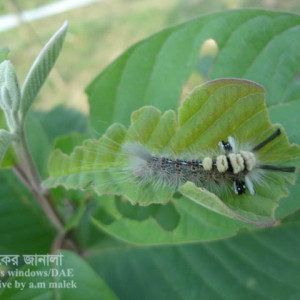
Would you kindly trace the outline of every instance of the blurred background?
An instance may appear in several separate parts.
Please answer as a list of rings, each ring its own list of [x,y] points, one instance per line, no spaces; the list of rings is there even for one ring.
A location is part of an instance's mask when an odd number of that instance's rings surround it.
[[[0,47],[7,46],[11,51],[9,57],[14,64],[22,83],[30,66],[42,47],[56,30],[62,25],[64,20],[69,20],[69,28],[65,44],[58,61],[36,102],[36,106],[40,109],[49,109],[61,103],[88,113],[87,97],[83,91],[99,72],[132,44],[166,27],[178,24],[200,15],[223,10],[245,8],[253,8],[284,11],[296,13],[300,13],[300,0],[165,0],[26,0],[1,0],[0,5]],[[209,45],[209,54],[213,58],[214,52],[213,45]],[[197,78],[193,80],[198,84],[201,79]],[[202,63],[205,67],[205,59]]]

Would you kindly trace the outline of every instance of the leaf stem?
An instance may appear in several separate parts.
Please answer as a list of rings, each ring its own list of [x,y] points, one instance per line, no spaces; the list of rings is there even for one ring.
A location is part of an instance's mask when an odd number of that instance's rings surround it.
[[[32,156],[27,142],[25,133],[24,129],[19,132],[19,138],[17,142],[15,142],[14,147],[15,150],[19,159],[20,163],[13,168],[16,174],[28,188],[36,198],[45,214],[46,214],[59,233],[64,233],[65,231],[62,218],[60,216],[55,206],[51,195],[48,190],[43,188],[41,183],[41,179]]]

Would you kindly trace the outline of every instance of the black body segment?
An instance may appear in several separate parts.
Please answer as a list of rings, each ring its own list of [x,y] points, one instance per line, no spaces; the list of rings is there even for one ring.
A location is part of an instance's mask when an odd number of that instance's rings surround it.
[[[229,142],[227,142],[221,141],[222,145],[223,145],[223,149],[227,152],[232,151],[232,148]]]

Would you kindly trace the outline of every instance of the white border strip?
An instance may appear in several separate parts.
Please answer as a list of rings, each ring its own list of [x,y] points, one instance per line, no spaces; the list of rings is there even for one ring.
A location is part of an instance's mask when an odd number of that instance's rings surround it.
[[[77,8],[87,5],[91,3],[104,1],[102,0],[60,0],[60,1],[39,7],[35,9],[23,11],[18,17],[16,14],[11,14],[0,16],[0,32],[8,30],[17,26],[22,22],[28,22],[44,18]]]

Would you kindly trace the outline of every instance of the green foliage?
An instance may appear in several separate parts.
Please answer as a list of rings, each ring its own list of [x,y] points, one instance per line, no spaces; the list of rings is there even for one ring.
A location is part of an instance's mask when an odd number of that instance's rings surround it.
[[[24,152],[27,152],[24,139],[24,129],[25,123],[24,121],[30,107],[52,68],[60,52],[63,43],[67,28],[67,22],[65,22],[63,26],[57,31],[49,41],[36,59],[28,73],[21,91],[16,73],[10,61],[5,60],[0,65],[0,107],[4,113],[6,124],[11,133],[10,137],[5,131],[0,132],[3,139],[1,142],[0,159],[1,163],[4,158],[4,166],[9,167],[16,163],[17,159],[14,151],[10,148],[6,157],[4,155],[13,139],[15,140],[14,149],[17,153],[17,157],[26,161],[28,158]],[[7,57],[8,52],[8,48],[0,48],[0,62]],[[0,123],[3,127],[4,120],[3,116],[0,116]]]
[[[101,245],[106,251],[90,251],[87,260],[97,272],[112,288],[118,297],[124,299],[220,299],[272,299],[276,300],[285,299],[295,299],[299,297],[299,282],[300,266],[299,249],[300,245],[299,234],[299,219],[295,223],[249,233],[244,233],[230,239],[206,243],[198,243],[187,245],[178,245],[142,247],[113,242]],[[124,274],[131,274],[125,277]]]
[[[131,112],[145,105],[152,105],[163,111],[176,108],[182,85],[186,82],[197,63],[201,44],[208,39],[214,39],[218,47],[218,55],[211,71],[209,79],[229,77],[250,79],[259,83],[266,88],[267,105],[289,101],[291,91],[295,89],[296,75],[299,64],[299,31],[300,17],[290,14],[250,10],[236,10],[207,15],[177,26],[162,31],[134,45],[103,71],[90,85],[87,89],[91,111],[91,126],[99,132],[103,132],[112,122],[120,122],[125,125],[129,124]]]
[[[0,208],[0,250],[1,254],[15,253],[18,254],[44,253],[48,252],[55,234],[55,231],[47,219],[43,215],[39,206],[31,194],[16,177],[10,170],[1,170],[0,177]]]
[[[20,88],[17,76],[13,66],[8,60],[4,60],[0,65],[0,107],[2,111],[0,115],[0,123],[2,128],[7,128],[9,132],[3,129],[0,129],[1,133],[0,134],[0,167],[8,149],[10,149],[8,154],[3,164],[5,166],[11,166],[15,160],[13,151],[9,146],[11,145],[12,141],[17,139],[18,132],[20,129],[20,122],[18,112],[19,112],[20,100],[21,97]],[[5,58],[7,54],[7,48],[2,48],[1,54],[2,58]],[[1,63],[1,57],[0,60]]]
[[[299,116],[300,17],[292,14],[253,10],[236,10],[207,15],[164,30],[134,45],[103,71],[87,88],[91,113],[88,120],[82,115],[61,107],[48,113],[28,111],[55,62],[63,44],[67,25],[61,27],[41,52],[28,73],[20,96],[18,81],[12,65],[6,61],[8,52],[6,48],[0,48],[1,72],[0,76],[1,104],[5,114],[0,116],[0,156],[1,160],[13,137],[18,163],[8,149],[3,162],[7,166],[11,166],[20,178],[25,171],[24,183],[32,189],[33,195],[22,185],[10,171],[0,171],[0,204],[1,210],[0,253],[49,253],[63,235],[67,246],[68,238],[91,266],[71,252],[63,251],[64,259],[62,268],[73,268],[78,289],[28,289],[23,290],[5,289],[1,292],[1,299],[57,298],[64,299],[106,299],[115,298],[103,279],[121,299],[200,299],[266,299],[299,298],[299,214],[289,215],[299,209],[300,185],[290,186],[295,179],[290,173],[271,176],[265,188],[257,187],[255,196],[224,196],[220,199],[211,193],[187,182],[174,196],[172,189],[153,189],[149,186],[143,188],[120,173],[129,164],[121,146],[126,141],[139,141],[152,151],[159,153],[165,150],[180,154],[190,149],[213,150],[219,141],[232,134],[241,142],[258,143],[280,126],[283,135],[258,152],[261,160],[270,163],[299,167],[299,147],[288,144],[287,137],[294,143],[300,143]],[[52,205],[62,217],[62,226],[54,228],[55,223],[44,208],[42,212],[35,199],[42,200],[50,195],[41,186],[35,165],[43,179],[50,175],[45,184],[52,187],[58,185],[78,190],[51,189]],[[195,66],[204,62],[198,51],[207,39],[213,39],[218,47],[213,63],[207,64],[211,69],[197,67],[200,74],[195,74]],[[189,78],[205,81],[222,78],[203,85],[181,102],[176,116],[183,85],[190,89]],[[289,214],[287,219],[276,223],[276,228],[259,230],[251,224],[269,225]],[[86,139],[87,122],[90,122],[90,133],[104,133],[99,140]],[[242,78],[257,82],[265,88],[245,80],[227,80],[223,78]],[[23,277],[18,280],[37,282],[38,278]],[[19,129],[27,133],[14,136],[10,135]],[[23,122],[28,113],[27,124],[17,124],[19,117]],[[46,166],[53,145],[54,150],[50,158],[48,172]],[[47,284],[54,279],[42,278]]]
[[[65,136],[74,135],[76,134],[82,136],[87,130],[87,122],[84,115],[77,111],[71,109],[67,109],[61,106],[59,106],[47,112],[39,111],[34,111],[28,115],[26,126],[26,129],[28,141],[33,156],[35,160],[39,171],[42,177],[48,177],[47,163],[54,143],[59,143],[55,140],[65,139]],[[70,141],[69,147],[75,147]]]
[[[3,158],[8,148],[13,140],[13,135],[5,130],[1,129],[0,130],[0,165],[1,165]]]
[[[18,113],[20,105],[21,94],[18,79],[15,71],[11,62],[6,60],[0,64],[0,106],[5,115],[6,119],[7,125],[11,132],[13,133],[18,130],[19,124],[19,118]]]
[[[282,123],[287,130],[287,134],[291,141],[300,144],[298,124],[299,80],[298,76],[300,59],[298,50],[300,41],[299,34],[300,17],[296,15],[263,11],[230,11],[205,16],[172,28],[167,29],[133,46],[102,72],[87,89],[91,110],[90,120],[93,129],[102,132],[114,121],[129,124],[131,112],[144,104],[150,104],[162,110],[176,108],[182,85],[190,75],[198,60],[199,47],[206,39],[211,38],[217,42],[218,54],[210,72],[209,79],[228,77],[240,77],[258,82],[266,88],[266,102],[270,109],[270,117],[272,122]],[[281,201],[278,216],[287,215],[300,207],[298,196],[300,192],[300,184],[295,187],[289,187],[292,192],[288,198]],[[165,75],[164,70],[171,70]],[[284,113],[280,113],[287,107]],[[265,29],[263,33],[261,28]]]
[[[166,187],[157,188],[154,183],[144,186],[133,180],[125,180],[134,176],[128,169],[130,161],[122,147],[125,142],[138,142],[157,153],[173,153],[178,155],[190,149],[200,149],[205,152],[213,149],[217,150],[218,141],[224,140],[229,136],[235,136],[240,143],[246,143],[252,141],[257,144],[274,130],[267,118],[267,114],[264,102],[264,92],[262,87],[248,81],[230,79],[232,80],[216,80],[203,85],[196,89],[182,104],[179,108],[178,125],[173,111],[167,111],[162,117],[159,111],[151,107],[143,108],[132,114],[132,123],[127,131],[121,126],[117,124],[111,126],[103,137],[98,141],[89,140],[68,156],[58,150],[53,153],[49,162],[49,168],[50,178],[44,184],[48,187],[62,185],[67,188],[81,189],[90,185],[99,194],[112,194],[123,195],[133,203],[148,205],[152,203],[165,203],[171,199],[173,189]],[[280,198],[287,194],[281,174],[268,183],[269,188],[255,186],[256,192],[255,196],[248,194],[240,196],[229,194],[222,195],[221,200],[212,193],[188,183],[180,188],[181,193],[189,199],[217,213],[260,225],[264,225],[275,222],[274,212]],[[299,165],[300,149],[295,146],[291,148],[283,136],[258,152],[261,161],[273,164],[284,164]],[[214,224],[220,224],[217,216]],[[287,179],[293,180],[290,175]],[[150,236],[144,235],[146,239]]]
[[[42,50],[34,62],[26,77],[22,88],[22,92],[21,107],[20,112],[23,119],[25,119],[26,115],[37,95],[40,89],[44,83],[50,72],[59,54],[63,44],[67,29],[68,24],[66,21],[61,28],[55,33]]]
[[[166,205],[153,204],[146,207],[140,206],[132,206],[130,203],[120,199],[106,196],[98,200],[99,207],[93,214],[93,223],[106,232],[122,240],[136,244],[149,245],[206,241],[228,237],[233,235],[242,228],[251,227],[242,222],[230,219],[203,207],[185,197],[181,197],[174,199]]]

